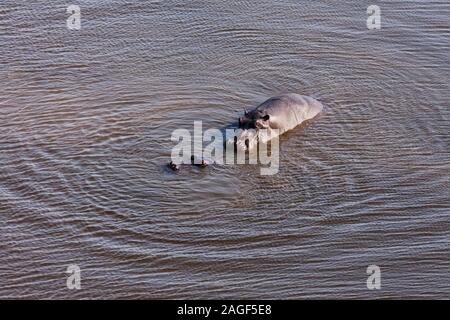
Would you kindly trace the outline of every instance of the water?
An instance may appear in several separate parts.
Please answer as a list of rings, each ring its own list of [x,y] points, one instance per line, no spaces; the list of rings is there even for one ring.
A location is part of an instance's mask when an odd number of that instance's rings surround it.
[[[282,298],[450,298],[450,239],[450,85],[450,4],[446,1],[376,1],[381,8],[382,30],[367,30],[367,9],[372,1],[345,2],[280,0],[232,1],[77,1],[82,13],[81,31],[66,29],[66,5],[50,1],[5,1],[0,4],[0,298]],[[203,128],[222,128],[235,121],[245,107],[250,108],[272,96],[291,91],[315,97],[328,107],[324,115],[310,126],[289,132],[280,141],[280,172],[274,176],[260,176],[258,166],[216,166],[173,173],[165,166],[170,159],[172,131],[179,128],[193,129],[193,120],[203,120]],[[65,269],[73,263],[81,267],[81,290],[67,290]],[[381,268],[381,290],[368,291],[366,268],[373,263]]]

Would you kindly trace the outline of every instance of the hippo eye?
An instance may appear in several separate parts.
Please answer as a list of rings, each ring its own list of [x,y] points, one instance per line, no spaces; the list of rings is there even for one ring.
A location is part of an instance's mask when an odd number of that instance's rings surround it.
[[[265,121],[269,120],[270,118],[270,116],[269,115],[265,115],[262,119]]]

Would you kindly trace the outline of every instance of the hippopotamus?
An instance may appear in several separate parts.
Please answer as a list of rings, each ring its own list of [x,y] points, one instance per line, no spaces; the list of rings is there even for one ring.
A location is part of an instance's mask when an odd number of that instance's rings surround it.
[[[239,126],[242,130],[237,136],[235,140],[236,145],[244,150],[251,149],[257,145],[258,141],[265,143],[274,138],[294,128],[304,122],[317,116],[323,109],[323,104],[311,97],[293,93],[273,97],[260,104],[256,108],[249,112],[245,111],[245,114],[239,118]],[[267,135],[260,135],[260,129],[267,129]]]
[[[227,139],[225,144],[233,144],[237,147],[244,150],[253,149],[259,142],[266,143],[270,140],[294,128],[307,120],[314,119],[323,109],[323,105],[314,98],[294,93],[291,93],[270,98],[249,112],[245,111],[244,115],[239,118],[239,130],[232,130],[232,138],[227,135]],[[191,156],[190,164],[198,166],[202,168],[216,161],[207,160],[203,158],[203,154],[197,157]],[[180,168],[180,164],[172,161],[167,166],[177,172]],[[189,152],[191,146],[189,144]]]
[[[207,160],[203,159],[197,163],[196,163],[194,154],[191,157],[191,165],[194,165],[199,167],[202,168],[206,167],[209,164]],[[171,160],[168,164],[168,167],[174,171],[179,171],[180,169],[180,164],[178,164],[172,161]]]

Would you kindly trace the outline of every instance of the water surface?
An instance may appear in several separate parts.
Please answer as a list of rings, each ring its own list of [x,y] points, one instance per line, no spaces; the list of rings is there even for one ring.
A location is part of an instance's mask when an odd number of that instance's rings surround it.
[[[446,1],[376,1],[381,8],[382,29],[367,30],[367,9],[371,1],[340,2],[279,0],[241,1],[166,1],[81,0],[82,30],[66,29],[66,5],[50,1],[3,1],[0,5],[0,283],[0,298],[147,298],[450,298],[450,137],[450,4]],[[201,170],[191,168],[175,174],[166,169],[174,143],[170,140],[173,129],[193,129],[193,120],[202,120],[204,128],[224,128],[241,115],[244,107],[250,108],[273,96],[289,91],[312,96],[327,104],[327,112],[311,126],[294,130],[280,140],[280,172],[274,176],[261,176],[256,166],[214,166]],[[366,268],[373,263],[382,269],[382,290],[372,292],[366,288]],[[82,290],[67,290],[65,270],[73,263],[81,268]]]

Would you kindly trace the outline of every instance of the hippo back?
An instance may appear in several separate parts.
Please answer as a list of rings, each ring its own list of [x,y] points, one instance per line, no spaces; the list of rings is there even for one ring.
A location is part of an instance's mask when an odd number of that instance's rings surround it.
[[[315,99],[310,97],[297,94],[288,94],[269,99],[257,107],[256,109],[270,115],[270,128],[279,129],[281,134],[296,127],[304,121],[313,118],[323,110],[323,105]]]

